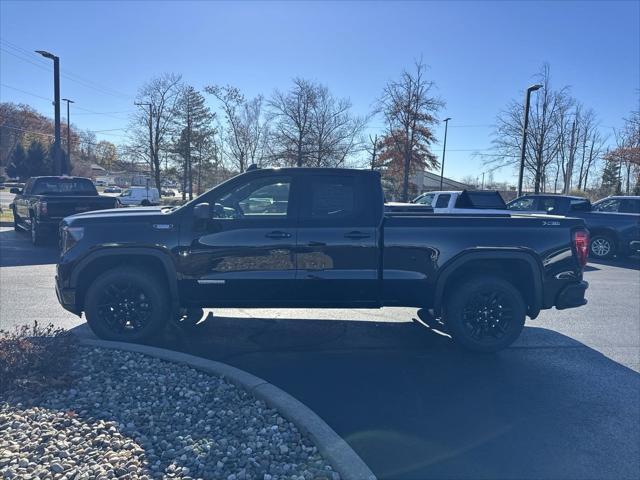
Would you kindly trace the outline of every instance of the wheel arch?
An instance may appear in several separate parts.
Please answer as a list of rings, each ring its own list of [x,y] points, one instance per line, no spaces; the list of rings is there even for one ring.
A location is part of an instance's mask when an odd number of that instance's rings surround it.
[[[179,303],[176,268],[169,254],[160,250],[143,248],[116,247],[118,248],[107,248],[95,251],[83,259],[73,271],[70,278],[70,286],[76,289],[76,305],[79,311],[83,311],[86,293],[93,280],[103,272],[121,266],[135,267],[150,271],[157,275],[165,284],[171,297],[171,308],[174,312],[179,310]]]
[[[520,292],[527,305],[527,314],[532,318],[536,318],[542,308],[543,298],[543,285],[542,266],[538,258],[533,254],[524,250],[502,249],[480,249],[461,253],[445,265],[436,280],[434,299],[434,311],[439,314],[442,310],[447,295],[455,284],[464,279],[474,275],[483,275],[489,274],[498,276],[512,283]]]
[[[589,227],[589,234],[591,239],[597,236],[605,236],[611,238],[617,247],[619,241],[618,234],[615,229],[608,227]]]

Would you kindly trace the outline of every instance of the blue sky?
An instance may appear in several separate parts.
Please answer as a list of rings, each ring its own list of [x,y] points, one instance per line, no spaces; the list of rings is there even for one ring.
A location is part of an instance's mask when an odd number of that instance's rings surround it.
[[[62,96],[76,100],[71,117],[77,127],[100,131],[97,137],[117,142],[124,138],[127,112],[132,110],[135,91],[149,78],[163,72],[182,73],[184,80],[198,88],[212,83],[237,85],[248,95],[269,94],[276,88],[287,89],[292,77],[299,76],[325,83],[335,94],[351,98],[356,114],[367,114],[387,81],[394,78],[421,54],[446,106],[440,117],[451,116],[445,175],[455,178],[488,170],[472,153],[490,147],[491,126],[498,112],[513,98],[519,99],[544,61],[549,62],[555,86],[570,85],[574,96],[597,113],[606,134],[621,126],[623,117],[638,107],[640,82],[640,1],[426,2],[102,2],[16,2],[3,0],[0,4],[0,64],[0,100],[26,103],[53,117],[51,75],[47,73],[51,63],[29,52],[41,48],[61,56]],[[496,179],[513,180],[515,172],[509,168],[496,172]],[[371,129],[376,129],[383,122],[373,119]],[[443,127],[437,127],[438,136],[442,140]],[[440,156],[441,143],[433,149]]]

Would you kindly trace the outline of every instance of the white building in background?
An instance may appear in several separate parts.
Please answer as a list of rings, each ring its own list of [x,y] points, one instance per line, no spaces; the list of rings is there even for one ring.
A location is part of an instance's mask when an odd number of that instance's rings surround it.
[[[417,188],[418,194],[426,192],[443,190],[447,191],[458,190],[474,190],[475,186],[470,185],[450,179],[446,177],[443,177],[442,188],[440,184],[440,175],[432,172],[423,171],[419,172],[412,176],[411,181]]]

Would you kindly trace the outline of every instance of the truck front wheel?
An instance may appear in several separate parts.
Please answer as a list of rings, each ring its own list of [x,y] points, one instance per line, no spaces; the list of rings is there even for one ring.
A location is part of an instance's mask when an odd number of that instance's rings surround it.
[[[481,276],[472,278],[454,286],[452,291],[448,293],[445,307],[444,320],[455,342],[468,349],[481,352],[495,352],[507,347],[517,339],[524,326],[526,314],[526,306],[521,294],[514,286],[504,279],[494,276]]]
[[[35,217],[31,217],[31,230],[30,228],[32,244],[35,246],[40,246],[44,243],[44,239],[41,227],[39,225]]]
[[[607,235],[594,235],[591,240],[590,245],[590,252],[593,257],[597,259],[607,259],[613,257],[616,252],[616,247],[615,243],[613,239]]]
[[[151,274],[141,269],[124,267],[114,269],[106,272],[95,279],[87,291],[85,299],[85,312],[88,324],[92,330],[98,337],[106,340],[134,342],[151,338],[162,331],[165,326],[170,315],[170,309],[166,288]]]

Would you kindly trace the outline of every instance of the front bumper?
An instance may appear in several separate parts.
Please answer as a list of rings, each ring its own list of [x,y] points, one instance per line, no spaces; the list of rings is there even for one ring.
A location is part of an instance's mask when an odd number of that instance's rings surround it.
[[[76,300],[76,293],[75,289],[67,288],[63,288],[60,281],[58,276],[56,276],[55,281],[55,289],[58,300],[62,307],[67,310],[79,316],[82,313],[77,309]]]
[[[585,293],[589,285],[587,281],[579,281],[581,282],[568,284],[558,293],[555,304],[557,310],[559,310],[578,307],[586,304]]]

